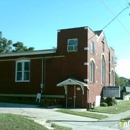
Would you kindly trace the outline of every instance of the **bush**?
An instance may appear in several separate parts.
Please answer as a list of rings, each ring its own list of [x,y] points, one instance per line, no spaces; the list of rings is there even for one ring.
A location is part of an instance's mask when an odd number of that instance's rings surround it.
[[[109,105],[105,102],[101,102],[100,106],[108,107],[107,106]]]
[[[117,102],[115,98],[111,98],[109,97],[105,99],[105,101],[108,105],[109,106],[113,106],[117,104]]]

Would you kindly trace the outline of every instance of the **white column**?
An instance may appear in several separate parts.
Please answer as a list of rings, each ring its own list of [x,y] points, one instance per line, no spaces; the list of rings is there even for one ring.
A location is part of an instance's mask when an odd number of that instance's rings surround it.
[[[67,89],[67,85],[64,85],[65,92],[66,96],[66,109],[67,107],[67,103],[68,103],[67,99],[68,95]]]
[[[74,109],[75,107],[76,97],[75,88],[75,84],[74,87],[74,97],[73,95],[74,101]]]

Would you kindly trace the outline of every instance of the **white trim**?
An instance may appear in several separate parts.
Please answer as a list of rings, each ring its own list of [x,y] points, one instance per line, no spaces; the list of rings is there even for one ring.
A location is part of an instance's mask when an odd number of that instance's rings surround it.
[[[90,58],[90,62],[93,61],[95,65],[95,61],[94,58]]]
[[[89,65],[89,63],[88,62],[84,62],[84,65]]]
[[[84,79],[84,82],[89,82],[89,79]]]
[[[4,53],[2,53],[1,52],[0,57],[6,57],[19,56],[32,55],[41,55],[39,54],[43,55],[41,54],[47,54],[56,53],[56,49],[51,49],[47,50],[42,50],[34,51],[20,52]]]
[[[68,85],[77,85],[82,86],[80,85],[85,86],[87,87],[89,85],[85,83],[74,79],[68,78],[68,79],[61,82],[57,84],[58,87]]]
[[[84,50],[89,50],[89,47],[84,47]]]
[[[26,60],[28,59],[24,60],[20,60],[16,61],[15,72],[15,82],[30,82],[30,68],[29,71],[26,72],[29,72],[29,80],[24,80],[24,74],[25,76],[24,72],[25,72],[24,68],[24,64],[25,62],[29,62],[30,64],[30,60]],[[22,65],[22,70],[18,72],[21,72],[22,73],[22,77],[21,80],[17,80],[17,71],[18,73],[17,67],[18,63],[21,63]],[[29,67],[30,67],[30,66],[29,65]]]

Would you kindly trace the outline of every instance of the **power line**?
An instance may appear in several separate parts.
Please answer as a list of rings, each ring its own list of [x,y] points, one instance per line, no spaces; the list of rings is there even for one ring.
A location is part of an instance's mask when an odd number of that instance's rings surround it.
[[[128,8],[129,8],[130,4],[130,3],[126,3],[129,5],[126,7],[116,15],[115,15],[105,3],[103,0],[101,0],[110,11],[114,16],[114,17],[107,25],[102,28],[103,31],[108,25],[110,25],[116,18],[119,22],[128,33],[130,34],[130,33],[126,27],[121,23],[117,17],[125,10]],[[96,34],[93,35],[93,36],[88,39],[89,40],[93,38]],[[130,14],[129,13],[129,15],[130,15]]]
[[[130,34],[130,33],[127,28],[123,25],[117,17],[124,11],[128,8],[129,8],[130,4],[128,2],[128,6],[126,7],[115,16],[115,15],[111,10],[106,4],[103,0],[101,0],[103,3],[112,14],[113,14],[114,18],[105,26],[102,28],[104,29],[116,19],[118,20],[118,21],[126,31]]]

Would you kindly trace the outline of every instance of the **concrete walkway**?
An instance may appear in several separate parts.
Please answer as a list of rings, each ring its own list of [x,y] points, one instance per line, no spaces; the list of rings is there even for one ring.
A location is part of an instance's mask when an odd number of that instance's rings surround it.
[[[34,120],[40,121],[38,122],[41,123],[41,121],[48,120],[49,120],[54,123],[57,124],[73,128],[73,130],[108,130],[119,130],[118,126],[119,122],[120,119],[129,115],[130,115],[130,110],[119,114],[113,115],[115,114],[109,115],[109,118],[99,121],[96,119],[89,118],[72,115],[61,113],[54,111],[57,109],[51,109],[39,108],[38,106],[32,105],[26,105],[16,104],[4,103],[0,103],[0,113],[11,113],[15,114],[24,115]],[[124,130],[130,130],[130,128],[124,128]],[[77,110],[79,111],[78,108]],[[80,110],[82,110],[81,108]]]

